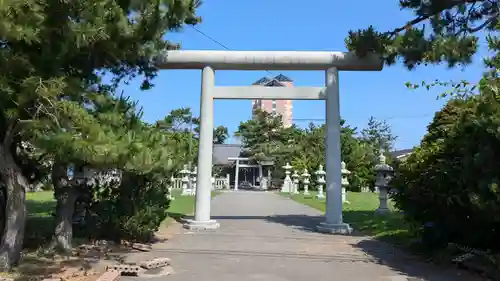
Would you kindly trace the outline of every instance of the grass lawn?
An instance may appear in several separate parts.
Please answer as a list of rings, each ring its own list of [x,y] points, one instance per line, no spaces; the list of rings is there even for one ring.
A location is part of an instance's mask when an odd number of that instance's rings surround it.
[[[195,205],[195,196],[181,196],[181,190],[172,190],[172,194],[175,198],[175,200],[171,201],[170,206],[168,212],[169,217],[162,223],[162,226],[166,226],[174,220],[179,221],[184,217],[193,213]],[[221,192],[217,191],[212,191],[212,197],[217,196]]]
[[[393,243],[400,246],[409,246],[414,241],[414,237],[409,230],[401,215],[396,211],[388,214],[382,215],[375,214],[375,211],[379,204],[378,194],[369,192],[360,193],[352,192],[348,192],[347,199],[350,203],[343,206],[343,217],[345,222],[350,224],[354,229],[370,236]],[[289,197],[295,201],[307,205],[324,212],[325,210],[325,200],[319,200],[315,198],[316,193],[312,192],[310,196],[305,196],[302,194],[291,195],[287,193],[280,193],[284,196]],[[394,210],[393,206],[389,207]]]
[[[51,214],[55,209],[56,202],[55,201],[54,196],[52,191],[42,191],[38,192],[33,192],[27,193],[26,198],[26,204],[29,217],[30,216],[43,217],[47,217],[51,216]]]

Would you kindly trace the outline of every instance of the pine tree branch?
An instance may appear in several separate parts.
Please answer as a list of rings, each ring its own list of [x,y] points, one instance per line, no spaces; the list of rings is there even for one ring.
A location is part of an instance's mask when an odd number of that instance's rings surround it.
[[[496,13],[495,15],[491,17],[480,25],[474,28],[470,28],[470,27],[467,28],[467,32],[472,33],[473,33],[477,32],[481,30],[492,23],[496,21],[500,15],[499,13]]]
[[[473,4],[469,11],[469,15],[471,10],[477,2],[481,2],[485,0],[458,0],[456,1],[451,1],[448,5],[436,10],[431,13],[418,17],[408,22],[403,26],[394,29],[394,30],[386,32],[382,35],[386,36],[391,37],[396,35],[403,31],[408,29],[415,25],[419,24],[444,11],[452,8],[459,5],[464,4]],[[473,33],[478,31],[482,29],[495,20],[498,15],[498,13],[494,15],[484,23],[476,28],[468,30],[468,32]],[[463,30],[460,31],[463,32]]]

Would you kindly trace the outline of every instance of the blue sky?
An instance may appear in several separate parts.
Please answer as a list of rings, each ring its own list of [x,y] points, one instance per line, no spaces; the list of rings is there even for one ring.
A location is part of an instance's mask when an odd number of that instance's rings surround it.
[[[357,1],[344,1],[318,0],[310,1],[268,0],[205,0],[199,11],[204,20],[197,28],[233,50],[304,50],[345,51],[344,39],[350,29],[363,28],[372,25],[381,30],[387,30],[401,25],[412,17],[410,13],[399,11],[398,1],[365,1],[361,7]],[[408,148],[418,144],[435,112],[443,105],[444,100],[436,100],[439,90],[408,90],[404,84],[408,81],[414,82],[440,80],[461,80],[478,81],[483,70],[481,58],[479,53],[473,64],[464,69],[449,70],[446,66],[426,66],[410,72],[400,65],[385,68],[380,72],[340,72],[341,115],[351,126],[364,128],[370,116],[387,120],[398,139],[395,146],[399,149]],[[184,70],[170,70],[161,72],[154,82],[155,86],[152,90],[140,92],[138,80],[124,87],[125,93],[138,101],[143,108],[145,121],[150,122],[161,119],[173,109],[183,107],[191,107],[198,116],[201,71]],[[232,133],[241,122],[249,119],[251,115],[251,101],[242,100],[215,101],[214,124],[227,126]],[[178,33],[168,34],[167,39],[180,43],[183,49],[222,50],[221,46],[188,26]],[[263,76],[269,75],[264,71],[218,71],[216,75],[216,85],[249,85]],[[323,119],[325,114],[323,101],[295,101],[293,119]],[[281,72],[293,79],[296,86],[324,86],[324,73],[315,71]],[[296,121],[299,126],[306,126],[308,121]],[[280,72],[273,71],[277,76]]]

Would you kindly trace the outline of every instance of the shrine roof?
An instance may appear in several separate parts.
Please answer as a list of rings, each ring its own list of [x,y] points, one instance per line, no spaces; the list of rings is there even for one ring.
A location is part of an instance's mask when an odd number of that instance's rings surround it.
[[[228,159],[230,158],[234,158],[239,157],[242,151],[244,150],[242,145],[238,144],[214,144],[213,149],[213,165],[230,165],[233,161]]]

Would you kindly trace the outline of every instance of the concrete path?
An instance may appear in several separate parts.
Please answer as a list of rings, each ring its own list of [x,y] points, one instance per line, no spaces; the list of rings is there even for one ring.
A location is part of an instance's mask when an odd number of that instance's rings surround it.
[[[212,215],[221,223],[221,228],[215,231],[193,232],[179,229],[179,234],[172,237],[168,242],[156,245],[151,255],[171,258],[175,273],[169,276],[146,278],[150,280],[196,281],[248,281],[252,280],[279,281],[305,281],[327,281],[373,281],[380,280],[395,281],[414,280],[443,281],[482,280],[466,273],[451,269],[440,269],[421,262],[381,242],[375,241],[366,237],[325,235],[314,232],[315,225],[321,221],[321,215],[318,211],[273,193],[242,191],[224,193],[213,199],[212,206]]]

